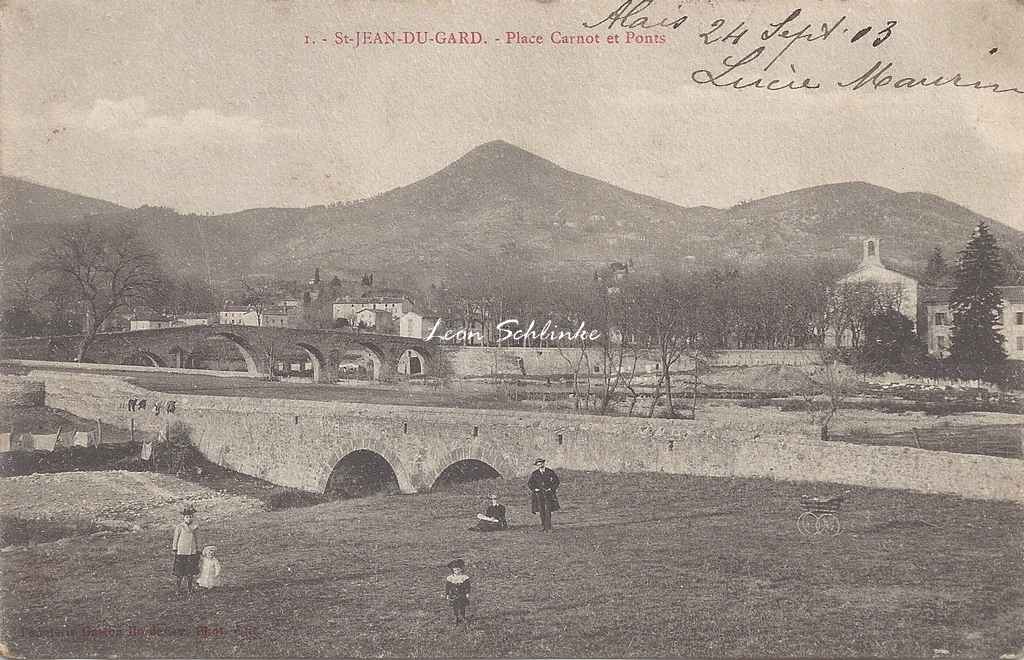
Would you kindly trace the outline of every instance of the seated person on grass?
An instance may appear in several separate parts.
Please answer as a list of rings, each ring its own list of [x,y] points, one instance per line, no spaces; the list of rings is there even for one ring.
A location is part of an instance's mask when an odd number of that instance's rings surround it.
[[[489,504],[483,514],[477,514],[477,525],[476,529],[480,531],[496,531],[503,530],[508,528],[505,506],[498,503],[498,499],[496,494],[492,494],[489,499]]]

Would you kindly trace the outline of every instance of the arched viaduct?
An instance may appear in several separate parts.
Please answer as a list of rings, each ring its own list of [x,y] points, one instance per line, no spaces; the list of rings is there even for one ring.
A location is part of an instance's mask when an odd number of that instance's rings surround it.
[[[312,365],[314,382],[333,381],[346,352],[355,350],[363,352],[373,365],[371,377],[376,380],[389,380],[399,372],[399,362],[412,363],[408,373],[430,374],[436,369],[437,350],[435,344],[415,338],[334,330],[316,330],[217,324],[212,325],[98,334],[87,353],[85,361],[112,364],[144,364],[157,367],[187,368],[194,365],[193,357],[204,342],[216,338],[228,341],[238,349],[250,375],[270,376],[275,357],[285,353],[302,351]],[[9,358],[64,361],[72,360],[81,336],[66,336],[51,338],[7,339],[2,346],[2,357]]]

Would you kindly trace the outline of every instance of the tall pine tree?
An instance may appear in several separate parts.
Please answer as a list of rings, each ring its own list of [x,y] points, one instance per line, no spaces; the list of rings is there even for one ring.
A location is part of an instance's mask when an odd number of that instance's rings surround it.
[[[1003,299],[997,287],[1003,284],[1004,273],[997,244],[985,223],[979,223],[966,247],[960,252],[956,274],[956,285],[949,301],[953,317],[952,338],[950,350],[952,360],[968,377],[999,380],[1008,357],[1004,348],[1004,338],[1000,331]]]

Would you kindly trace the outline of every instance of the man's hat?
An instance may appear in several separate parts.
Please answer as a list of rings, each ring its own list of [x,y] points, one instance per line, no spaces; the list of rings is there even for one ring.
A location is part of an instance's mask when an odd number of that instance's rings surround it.
[[[462,559],[455,559],[447,564],[447,566],[450,570],[455,568],[459,568],[460,570],[464,570],[465,564]]]
[[[196,510],[193,505],[189,504],[190,505],[186,505],[182,511],[182,515],[192,515],[196,513]]]
[[[534,465],[541,465],[545,463],[545,459],[541,458],[537,458],[534,463]]]

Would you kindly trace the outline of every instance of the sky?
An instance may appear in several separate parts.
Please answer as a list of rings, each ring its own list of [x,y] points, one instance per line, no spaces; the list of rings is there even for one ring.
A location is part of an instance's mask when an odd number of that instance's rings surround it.
[[[1024,4],[1015,0],[932,0],[805,2],[689,0],[632,0],[626,9],[642,9],[624,21],[607,18],[624,2],[514,0],[508,3],[383,1],[295,2],[105,2],[7,0],[0,23],[0,162],[2,173],[129,206],[164,205],[185,212],[225,212],[265,206],[306,206],[369,196],[428,176],[483,142],[501,138],[576,172],[686,206],[721,206],[808,186],[856,179],[902,191],[931,192],[1024,231],[1024,94],[952,87],[840,88],[880,61],[896,78],[946,76],[1024,89]],[[480,44],[337,45],[336,31],[353,38],[362,31],[480,32]],[[701,70],[746,78],[812,79],[817,88],[775,91],[721,87],[694,82]],[[600,37],[600,44],[551,44],[553,33]],[[678,29],[626,27],[646,15],[649,24],[688,16]],[[738,60],[761,46],[762,56],[728,74],[723,59]],[[507,44],[507,31],[544,37],[541,44]],[[801,13],[765,40],[763,33],[799,8]],[[811,37],[834,25],[827,38],[794,38],[806,24]],[[630,33],[664,43],[624,43]],[[700,36],[721,19],[720,30]],[[780,55],[766,73],[761,66]]]

